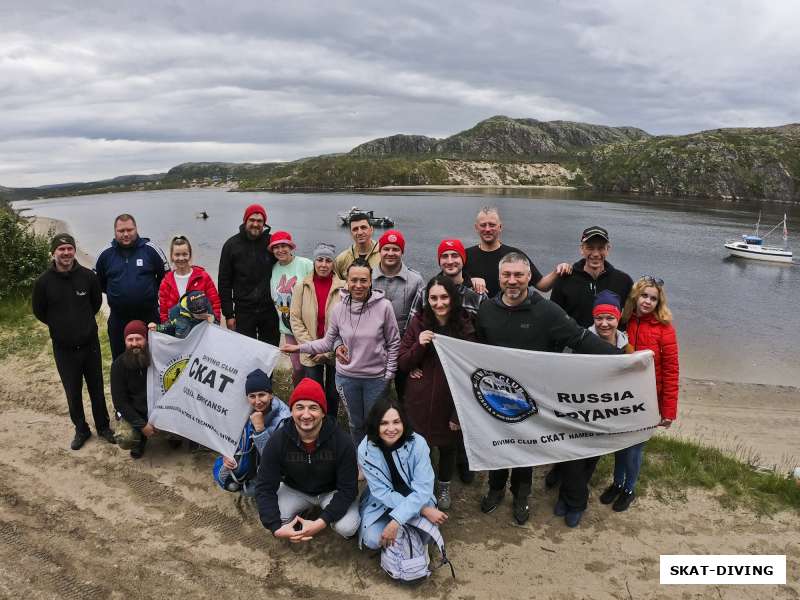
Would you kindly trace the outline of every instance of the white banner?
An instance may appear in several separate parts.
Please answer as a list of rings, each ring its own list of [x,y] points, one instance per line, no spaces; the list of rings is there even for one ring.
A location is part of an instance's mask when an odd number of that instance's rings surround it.
[[[250,411],[245,394],[246,375],[258,367],[268,374],[272,373],[280,355],[278,348],[215,325],[204,323],[195,327],[184,340],[159,333],[149,332],[151,365],[148,371],[148,407],[149,421],[157,429],[178,434],[229,457],[233,455]]]
[[[470,467],[475,470],[489,470],[519,466],[533,466],[596,456],[631,446],[649,439],[660,420],[655,384],[653,354],[649,350],[628,355],[608,356],[538,352],[491,346],[435,335],[434,344],[444,369],[459,417]]]

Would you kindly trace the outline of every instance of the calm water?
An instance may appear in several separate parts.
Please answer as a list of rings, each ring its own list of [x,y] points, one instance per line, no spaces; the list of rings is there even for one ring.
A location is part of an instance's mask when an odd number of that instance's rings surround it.
[[[298,244],[298,253],[308,256],[318,240],[333,242],[339,250],[349,244],[349,233],[336,224],[336,213],[355,205],[393,217],[407,239],[406,262],[429,276],[436,271],[435,249],[443,237],[460,237],[468,246],[476,242],[472,225],[476,211],[483,205],[499,206],[504,218],[504,242],[523,248],[543,272],[548,272],[557,262],[578,260],[578,238],[583,228],[596,223],[608,228],[612,239],[611,263],[635,277],[645,273],[663,277],[679,335],[682,376],[800,386],[797,344],[800,322],[797,300],[800,296],[800,269],[797,264],[779,265],[728,258],[721,242],[751,230],[759,205],[662,198],[635,199],[550,190],[515,190],[502,193],[429,192],[358,194],[344,193],[320,194],[230,193],[220,190],[184,190],[89,196],[16,203],[16,208],[30,208],[34,213],[67,221],[83,249],[95,256],[113,237],[113,218],[122,211],[136,216],[140,233],[167,248],[172,235],[183,232],[193,242],[195,261],[216,275],[219,252],[224,241],[237,230],[245,206],[254,201],[265,205],[272,230],[289,229]],[[790,227],[800,223],[800,207],[764,204],[762,223],[773,225],[788,211]],[[800,237],[795,226],[788,243],[798,252]],[[211,217],[204,221],[193,216],[204,209]],[[779,234],[768,239],[780,244]]]

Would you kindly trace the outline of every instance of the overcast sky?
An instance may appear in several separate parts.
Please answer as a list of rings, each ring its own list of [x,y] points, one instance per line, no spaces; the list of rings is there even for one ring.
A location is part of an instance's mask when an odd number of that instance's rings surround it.
[[[800,93],[800,3],[793,0],[753,2],[641,1],[534,2],[398,1],[225,1],[185,0],[78,2],[0,0],[0,186],[24,186],[100,179],[123,174],[159,172],[186,161],[274,161],[345,150],[373,138],[401,132],[446,137],[493,115],[637,126],[655,134],[676,134],[726,126],[767,126],[799,121]]]

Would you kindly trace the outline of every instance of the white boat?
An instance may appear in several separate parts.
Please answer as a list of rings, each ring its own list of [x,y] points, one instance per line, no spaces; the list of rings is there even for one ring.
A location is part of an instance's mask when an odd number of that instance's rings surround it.
[[[772,228],[763,237],[759,235],[760,215],[759,213],[759,220],[756,225],[755,234],[749,235],[742,235],[742,240],[729,240],[724,245],[729,251],[732,256],[749,259],[777,262],[791,263],[793,256],[792,251],[786,245],[788,235],[787,226],[787,218],[785,214],[783,220]],[[784,247],[764,245],[764,239],[781,225],[783,226],[783,233]]]

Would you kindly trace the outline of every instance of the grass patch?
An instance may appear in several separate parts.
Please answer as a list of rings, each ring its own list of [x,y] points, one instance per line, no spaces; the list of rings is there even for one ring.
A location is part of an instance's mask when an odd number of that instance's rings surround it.
[[[36,319],[32,313],[30,296],[21,294],[3,298],[0,302],[0,361],[14,355],[24,358],[30,358],[40,353],[49,339],[49,335],[47,327]]]
[[[656,435],[646,445],[644,462],[637,487],[637,493],[652,496],[662,501],[677,500],[686,501],[688,488],[699,488],[711,491],[720,504],[727,508],[746,507],[761,515],[769,515],[783,509],[791,509],[800,512],[800,488],[792,478],[775,473],[758,472],[748,465],[715,449],[691,442]],[[611,480],[614,460],[612,454],[601,458],[594,480],[596,486],[601,487]]]

